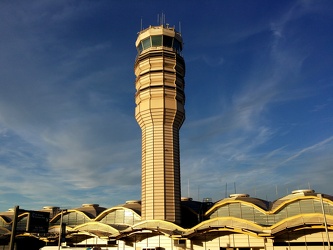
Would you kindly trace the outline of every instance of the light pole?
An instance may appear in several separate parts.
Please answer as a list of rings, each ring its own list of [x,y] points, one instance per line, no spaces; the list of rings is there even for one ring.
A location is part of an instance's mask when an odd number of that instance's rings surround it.
[[[61,210],[61,212],[60,224],[59,227],[60,225],[59,231],[58,246],[58,250],[62,249],[60,248],[61,244],[61,239],[63,232],[63,213],[68,211],[66,210],[68,209],[65,209]],[[65,231],[66,233],[66,228]]]
[[[324,207],[323,199],[322,194],[320,194],[316,195],[320,198],[321,205],[323,216],[325,228],[326,236],[327,237],[328,249],[331,250],[330,239],[327,226],[327,222],[326,215]]]
[[[16,230],[18,221],[19,207],[20,206],[15,206],[14,209],[14,217],[12,223],[12,229],[11,233],[10,244],[9,248],[10,250],[14,250],[15,240],[16,234]]]

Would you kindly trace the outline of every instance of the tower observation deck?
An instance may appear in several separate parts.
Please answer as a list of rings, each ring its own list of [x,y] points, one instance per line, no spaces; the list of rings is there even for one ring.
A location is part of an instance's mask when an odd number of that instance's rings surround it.
[[[143,220],[165,220],[179,224],[181,220],[181,211],[180,203],[181,199],[180,180],[179,130],[182,125],[185,118],[185,113],[184,106],[185,102],[184,87],[185,65],[184,60],[181,54],[183,43],[181,34],[175,31],[175,29],[162,25],[160,26],[152,26],[140,32],[136,41],[136,46],[138,53],[135,63],[136,88],[135,103],[136,101],[135,116],[137,121],[142,131],[142,201],[141,216]]]

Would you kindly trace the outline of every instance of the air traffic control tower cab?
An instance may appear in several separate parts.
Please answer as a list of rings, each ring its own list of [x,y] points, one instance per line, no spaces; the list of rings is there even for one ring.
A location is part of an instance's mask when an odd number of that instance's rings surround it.
[[[174,28],[165,27],[162,25],[163,26],[159,26],[151,27],[145,30],[141,31],[138,38],[136,42],[136,47],[139,55],[143,51],[150,48],[155,48],[160,47],[162,46],[167,48],[171,48],[175,51],[180,54],[182,50],[183,44],[182,38],[179,33],[174,30]]]

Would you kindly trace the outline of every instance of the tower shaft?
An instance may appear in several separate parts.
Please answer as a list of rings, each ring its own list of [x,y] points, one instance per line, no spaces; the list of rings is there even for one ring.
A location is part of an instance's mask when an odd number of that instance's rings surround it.
[[[143,220],[157,219],[180,223],[181,218],[180,203],[181,196],[180,183],[180,164],[179,141],[179,130],[185,118],[184,103],[185,103],[184,88],[185,62],[180,54],[182,46],[182,40],[179,33],[176,33],[174,29],[162,26],[148,28],[140,33],[136,42],[139,53],[135,62],[136,86],[136,102],[135,117],[142,130],[142,202],[141,215]]]

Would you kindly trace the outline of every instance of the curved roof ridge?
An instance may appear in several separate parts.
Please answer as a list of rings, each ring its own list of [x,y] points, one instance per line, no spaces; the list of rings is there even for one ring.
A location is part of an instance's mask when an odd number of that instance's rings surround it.
[[[111,230],[113,234],[119,234],[119,230],[118,230],[112,226],[107,224],[102,223],[98,221],[89,221],[91,222],[87,222],[74,227],[73,230],[79,230],[81,228],[85,227],[89,227],[91,225],[96,225],[96,224],[101,227],[104,228],[110,229],[110,232]],[[94,227],[94,231],[96,231],[96,227]],[[82,231],[86,231],[88,230],[84,230]],[[103,232],[105,232],[104,230]]]
[[[296,194],[298,195],[292,194],[288,195],[284,197],[273,202],[272,205],[271,209],[269,212],[270,214],[274,214],[275,213],[284,207],[296,201],[310,199],[319,200],[320,202],[320,197],[318,197],[318,193],[313,193],[311,194],[304,195],[300,194]],[[328,195],[324,195],[322,196],[323,202],[331,203],[333,206],[333,196]]]
[[[5,224],[10,224],[12,219],[10,217],[2,215],[0,215],[0,220],[4,221]]]
[[[146,220],[144,221],[138,222],[137,224],[133,225],[129,228],[122,231],[123,232],[128,232],[140,229],[151,229],[160,231],[164,233],[165,233],[164,229],[165,230],[173,233],[168,235],[177,235],[182,234],[188,230],[178,225],[168,221],[158,220]]]
[[[71,213],[76,213],[83,214],[87,219],[91,220],[94,219],[87,215],[84,211],[82,211],[75,209],[68,209],[70,210],[62,211],[61,211],[53,217],[50,221],[52,223],[56,222],[57,221],[61,218],[61,213],[63,216]]]
[[[251,221],[235,217],[215,217],[217,218],[210,219],[202,222],[188,230],[187,234],[185,235],[189,235],[201,230],[213,230],[217,228],[224,228],[228,231],[232,231],[239,232],[238,228],[242,231],[251,232],[249,233],[257,235],[259,233],[263,232],[266,227],[262,226],[259,225]],[[247,225],[247,227],[241,226],[239,225]],[[230,222],[228,223],[220,223],[222,222]]]
[[[318,227],[319,226],[323,228],[325,227],[324,223],[325,219],[323,214],[321,213],[307,213],[305,214],[300,214],[286,218],[276,223],[269,227],[269,230],[270,228],[272,234],[275,234],[288,229],[296,227],[301,227],[308,228],[309,226],[310,225]],[[327,224],[329,228],[333,228],[333,215],[325,215]]]
[[[1,236],[5,234],[8,234],[9,233],[10,235],[11,231],[12,230],[6,229],[8,228],[2,227],[0,225],[0,231],[1,235],[0,233]]]
[[[228,204],[235,203],[242,203],[251,206],[259,211],[263,213],[267,213],[269,207],[265,207],[268,209],[263,208],[262,206],[257,203],[252,202],[253,200],[254,199],[259,201],[263,201],[263,200],[255,198],[251,198],[251,200],[246,200],[249,198],[226,198],[222,200],[221,200],[213,205],[205,214],[205,216],[208,216],[214,212],[219,208],[224,206]]]
[[[131,208],[120,206],[116,206],[105,210],[98,215],[94,220],[95,221],[99,221],[101,220],[106,216],[113,211],[120,209],[121,210],[128,210],[132,211],[137,215],[141,217],[141,215],[137,213],[137,211]]]

